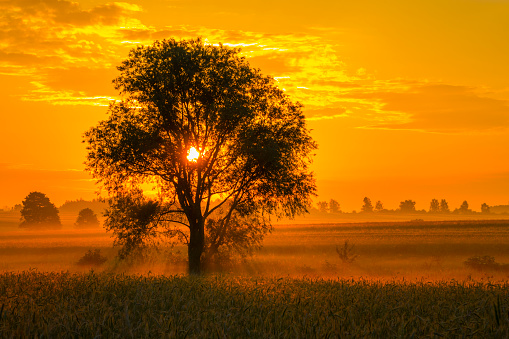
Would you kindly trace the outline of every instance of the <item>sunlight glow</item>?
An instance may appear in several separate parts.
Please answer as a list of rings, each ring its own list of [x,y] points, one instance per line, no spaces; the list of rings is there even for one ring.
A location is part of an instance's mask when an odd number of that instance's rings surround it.
[[[188,152],[188,153],[187,157],[188,161],[193,162],[197,162],[197,160],[200,154],[199,153],[196,149],[195,147],[191,147]]]

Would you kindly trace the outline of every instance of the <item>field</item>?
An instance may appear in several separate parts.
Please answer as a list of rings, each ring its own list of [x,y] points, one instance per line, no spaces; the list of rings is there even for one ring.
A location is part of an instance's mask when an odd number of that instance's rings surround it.
[[[236,262],[221,269],[241,275],[274,275],[286,277],[354,278],[395,279],[461,280],[478,279],[505,280],[509,275],[503,264],[509,264],[509,220],[414,221],[354,222],[311,224],[277,224],[273,232],[266,237],[263,248],[248,260]],[[166,251],[157,260],[142,267],[120,267],[115,259],[116,249],[112,248],[113,239],[101,228],[86,230],[77,230],[72,227],[73,216],[63,216],[64,227],[60,230],[36,231],[20,230],[17,226],[17,220],[0,219],[0,271],[19,271],[34,269],[44,272],[58,271],[81,272],[90,269],[77,266],[76,262],[89,250],[99,249],[109,259],[103,266],[93,269],[130,273],[180,274],[186,272],[185,255],[187,249],[183,246],[174,247],[168,256]],[[470,269],[463,264],[470,256],[493,256],[502,269],[479,271]],[[339,257],[335,249],[343,247],[346,240],[354,247],[351,254],[357,256],[352,264],[345,264]]]
[[[0,290],[0,337],[64,336],[85,337],[245,337],[424,337],[507,337],[509,333],[509,220],[421,221],[346,222],[308,224],[300,223],[276,225],[274,231],[265,239],[263,249],[247,260],[239,260],[201,278],[185,277],[184,247],[175,247],[170,255],[159,256],[159,260],[142,266],[130,267],[118,265],[110,236],[101,229],[75,230],[72,226],[73,215],[64,219],[64,229],[55,231],[35,231],[19,230],[14,219],[5,215],[0,221]],[[99,249],[109,260],[101,267],[82,267],[75,264],[89,249]],[[495,257],[497,265],[474,270],[463,263],[474,255]],[[351,263],[343,262],[335,250],[343,248],[345,240],[354,246],[349,256],[356,258]]]
[[[507,284],[444,282],[424,283],[381,282],[372,280],[337,280],[274,278],[255,278],[227,276],[208,276],[201,278],[177,276],[144,276],[101,274],[41,273],[26,271],[22,273],[5,273],[0,275],[0,337],[129,337],[216,338],[233,337],[274,338],[385,337],[507,337],[509,333],[509,320],[507,314],[509,295]]]

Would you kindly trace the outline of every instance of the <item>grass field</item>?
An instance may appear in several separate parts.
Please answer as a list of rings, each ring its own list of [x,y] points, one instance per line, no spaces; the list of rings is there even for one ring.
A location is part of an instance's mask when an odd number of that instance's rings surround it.
[[[198,278],[179,276],[148,276],[101,274],[42,273],[27,271],[21,273],[0,273],[0,337],[89,337],[126,338],[130,337],[209,338],[276,338],[395,337],[449,337],[504,338],[509,335],[508,305],[509,301],[508,284],[441,282],[419,282],[409,283],[368,280],[337,280],[220,276],[215,275]]]

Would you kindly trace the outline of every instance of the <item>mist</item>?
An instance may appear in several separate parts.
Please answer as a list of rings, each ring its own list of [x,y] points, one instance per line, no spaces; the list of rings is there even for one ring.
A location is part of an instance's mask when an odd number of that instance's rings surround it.
[[[509,276],[509,220],[504,220],[502,214],[436,215],[431,214],[381,213],[327,213],[312,213],[294,220],[278,220],[272,232],[265,237],[262,247],[251,256],[244,257],[236,256],[205,267],[206,274],[221,273],[248,276],[312,277],[330,279],[347,278],[421,280],[503,280]],[[147,253],[145,260],[120,261],[117,257],[118,248],[113,245],[114,238],[102,226],[83,228],[78,228],[75,223],[79,210],[85,206],[92,206],[100,211],[105,206],[90,202],[80,201],[60,206],[61,228],[53,230],[19,228],[19,211],[0,212],[0,272],[32,270],[47,272],[55,271],[86,272],[90,270],[122,273],[175,275],[187,273],[187,250],[186,245],[164,246]],[[77,264],[87,253],[98,250],[105,263]],[[100,216],[101,225],[105,219]]]

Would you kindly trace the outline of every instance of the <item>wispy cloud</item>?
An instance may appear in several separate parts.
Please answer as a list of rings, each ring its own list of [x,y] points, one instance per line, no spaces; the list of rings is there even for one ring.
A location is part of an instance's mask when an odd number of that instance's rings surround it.
[[[382,122],[367,126],[367,128],[399,129],[438,133],[475,133],[503,131],[507,130],[509,126],[509,101],[487,97],[478,89],[461,86],[454,86],[442,84],[417,84],[403,91],[382,91],[370,94],[381,103],[376,113],[383,116],[388,113],[397,112],[400,116],[400,121]],[[357,97],[366,97],[358,94]]]

